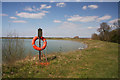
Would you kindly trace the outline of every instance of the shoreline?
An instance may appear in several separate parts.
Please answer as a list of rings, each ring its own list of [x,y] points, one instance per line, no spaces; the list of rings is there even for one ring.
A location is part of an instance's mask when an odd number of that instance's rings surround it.
[[[43,38],[50,39],[92,39],[90,38],[76,38],[64,37],[45,37]],[[30,37],[0,37],[0,39],[33,39],[33,37],[28,38]]]
[[[118,78],[118,72],[117,74],[118,68],[117,69],[118,64],[118,60],[117,62],[118,54],[117,56],[118,48],[118,44],[110,42],[106,42],[95,40],[76,39],[75,39],[72,39],[72,40],[80,42],[82,42],[88,45],[89,46],[85,49],[81,50],[75,50],[75,51],[56,54],[55,53],[47,56],[48,57],[51,59],[52,56],[56,56],[56,59],[52,60],[50,60],[50,64],[47,66],[35,65],[35,62],[39,60],[38,59],[33,57],[32,60],[26,61],[28,60],[26,60],[22,62],[16,63],[16,66],[12,65],[14,66],[3,66],[3,74],[4,74],[3,78],[17,78],[21,76],[23,78],[59,78],[95,78]],[[8,73],[7,71],[11,71],[12,69],[13,71]],[[22,75],[25,74],[27,75]],[[9,67],[9,69],[7,68]],[[17,67],[17,71],[16,69]],[[22,73],[19,73],[20,72]]]

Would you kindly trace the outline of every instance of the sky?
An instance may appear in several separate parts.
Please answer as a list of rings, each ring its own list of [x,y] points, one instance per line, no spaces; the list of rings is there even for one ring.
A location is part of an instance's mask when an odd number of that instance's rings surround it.
[[[120,0],[0,0],[3,2],[119,2]]]
[[[2,19],[2,36],[6,37],[10,32],[15,32],[21,37],[30,37],[37,36],[37,34],[38,28],[42,28],[44,37],[71,37],[78,36],[82,38],[90,38],[93,33],[98,33],[97,30],[100,26],[100,23],[105,22],[111,25],[117,20],[118,16],[118,3],[116,2],[2,2],[2,15],[1,13]]]

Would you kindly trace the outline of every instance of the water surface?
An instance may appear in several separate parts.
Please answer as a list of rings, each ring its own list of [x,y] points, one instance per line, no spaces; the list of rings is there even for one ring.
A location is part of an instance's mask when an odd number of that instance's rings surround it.
[[[76,50],[80,48],[85,48],[86,46],[86,45],[79,42],[68,40],[47,40],[47,46],[45,50],[43,50],[43,52],[48,54],[56,52],[64,52]],[[39,51],[38,51],[33,48],[31,42],[32,44],[32,39],[20,39],[23,40],[25,50],[25,54],[29,54],[30,53],[34,54],[38,54]],[[4,38],[2,41],[2,44],[6,43],[6,41]],[[38,47],[38,41],[37,39],[36,44]]]

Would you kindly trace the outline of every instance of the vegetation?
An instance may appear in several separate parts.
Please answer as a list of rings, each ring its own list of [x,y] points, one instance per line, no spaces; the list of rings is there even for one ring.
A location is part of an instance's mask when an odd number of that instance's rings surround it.
[[[24,57],[24,41],[19,39],[4,39],[2,45],[2,59],[3,63],[10,64],[12,64],[18,60],[25,58]],[[8,37],[16,37],[17,36],[16,33],[9,33]]]
[[[74,39],[79,39],[79,36],[75,36]]]
[[[100,33],[98,34],[94,33],[92,36],[92,40],[88,38],[79,38],[79,36],[75,36],[74,38],[46,38],[49,39],[55,39],[68,40],[72,40],[80,42],[84,42],[83,43],[88,45],[88,47],[86,49],[73,51],[71,52],[57,53],[49,54],[47,59],[50,64],[46,66],[38,64],[36,64],[36,62],[39,63],[38,56],[31,57],[33,56],[29,55],[25,58],[23,58],[24,49],[24,45],[22,40],[20,39],[26,39],[23,37],[20,38],[20,37],[8,35],[8,37],[4,37],[5,40],[6,38],[6,43],[4,44],[2,44],[3,58],[2,58],[4,62],[2,66],[2,70],[3,72],[2,74],[3,78],[118,78],[118,46],[117,42],[119,42],[120,34],[120,26],[119,26],[115,23],[114,25],[115,29],[111,29],[111,27],[106,23],[101,23],[100,26],[97,31]],[[32,39],[32,37],[28,37],[30,38],[25,38],[28,39]],[[42,60],[45,61],[43,57],[42,56]],[[112,42],[116,42],[116,43],[112,43]]]
[[[116,43],[120,42],[119,39],[120,41],[120,27],[117,23],[113,23],[115,24],[113,25],[115,29],[113,29],[106,23],[104,22],[100,24],[100,29],[99,27],[97,31],[101,34],[99,34],[97,35],[96,33],[92,34],[92,39],[97,40],[107,41],[112,42],[116,42]]]
[[[80,50],[64,53],[60,53],[58,54],[56,53],[48,55],[48,58],[52,58],[50,57],[55,56],[57,57],[53,60],[50,60],[49,63],[51,63],[47,66],[37,65],[34,63],[39,60],[38,59],[37,57],[30,58],[32,59],[27,58],[23,60],[17,62],[13,65],[6,64],[3,64],[3,78],[118,78],[118,45],[117,43],[105,42],[96,40],[84,39],[64,39],[67,40],[74,40],[79,42],[83,42],[88,45],[88,48],[84,49],[85,50]]]
[[[33,37],[2,37],[2,39],[33,39]],[[60,38],[54,37],[44,37],[47,39],[59,39],[70,38],[68,37],[58,37]]]
[[[99,36],[95,33],[93,34],[92,35],[92,39],[95,40],[99,40]]]

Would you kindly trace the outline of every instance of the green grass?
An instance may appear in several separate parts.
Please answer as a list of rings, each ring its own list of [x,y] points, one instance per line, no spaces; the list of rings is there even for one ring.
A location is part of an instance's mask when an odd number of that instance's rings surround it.
[[[118,78],[118,44],[116,43],[106,42],[94,40],[84,39],[70,39],[72,40],[79,41],[77,42],[82,42],[88,45],[88,48],[87,48],[83,50],[78,50],[70,52],[65,53],[53,54],[48,55],[48,57],[57,56],[57,58],[53,60],[51,60],[49,65],[47,66],[35,65],[35,62],[39,59],[28,61],[30,60],[24,60],[19,62],[15,62],[17,63],[13,65],[3,65],[3,78],[39,78]]]

